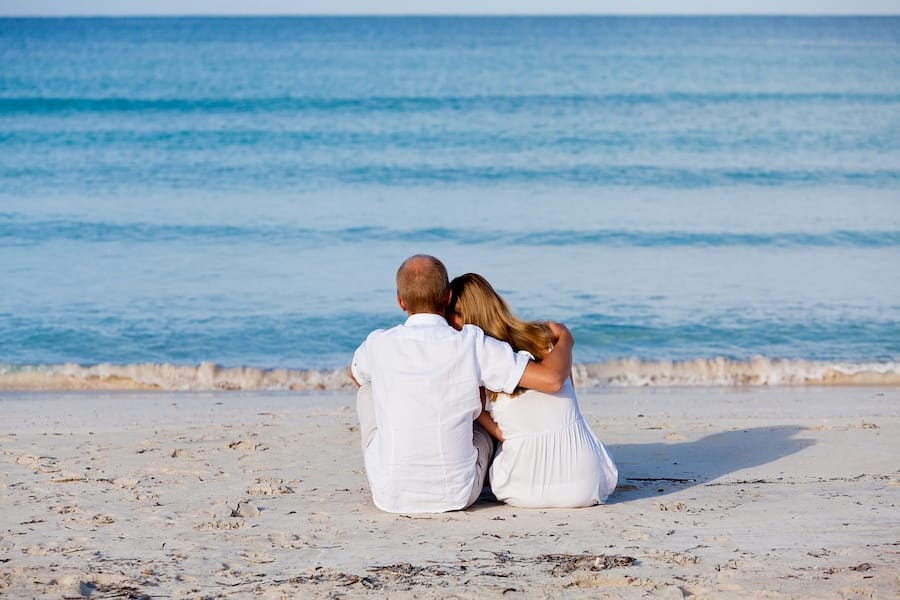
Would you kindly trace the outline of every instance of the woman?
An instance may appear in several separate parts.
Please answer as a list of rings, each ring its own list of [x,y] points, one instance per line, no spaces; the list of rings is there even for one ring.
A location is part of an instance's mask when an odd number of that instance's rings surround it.
[[[492,491],[498,499],[511,505],[530,508],[590,506],[604,501],[616,486],[618,472],[604,445],[598,440],[580,414],[571,377],[557,394],[549,394],[519,388],[512,395],[483,392],[485,409],[478,421],[501,442],[489,473]],[[517,351],[528,351],[538,362],[548,353],[555,339],[545,323],[522,321],[513,315],[505,302],[482,276],[470,272],[451,281],[452,298],[448,311],[448,321],[457,328],[473,323],[491,336],[507,342]]]

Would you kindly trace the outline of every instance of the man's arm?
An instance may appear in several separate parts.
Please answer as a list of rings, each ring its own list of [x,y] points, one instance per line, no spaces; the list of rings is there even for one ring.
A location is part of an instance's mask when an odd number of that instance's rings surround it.
[[[575,342],[568,329],[563,324],[549,322],[548,326],[552,334],[557,338],[551,351],[541,362],[529,362],[519,382],[519,386],[547,393],[557,393],[563,386],[571,374],[572,366],[572,350]]]
[[[368,339],[357,348],[354,354],[348,369],[348,373],[351,380],[357,387],[369,382],[371,378],[371,371],[368,353]]]

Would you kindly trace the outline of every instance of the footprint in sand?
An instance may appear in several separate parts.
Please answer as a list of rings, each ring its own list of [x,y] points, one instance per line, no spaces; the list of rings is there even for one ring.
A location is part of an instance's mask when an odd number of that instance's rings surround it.
[[[258,507],[249,502],[239,502],[236,508],[233,509],[230,516],[234,518],[256,518],[260,516],[260,511]]]
[[[246,552],[241,555],[245,559],[250,563],[263,564],[276,562],[276,558],[269,554],[258,552]]]
[[[256,484],[250,487],[247,491],[248,494],[253,495],[270,496],[282,494],[288,494],[295,493],[295,489],[285,484],[284,480],[276,479],[257,479]]]
[[[54,457],[30,455],[31,454],[24,454],[17,457],[15,462],[33,469],[35,472],[42,473],[56,473],[61,470],[55,466],[58,459]]]
[[[78,582],[78,587],[80,595],[84,597],[119,598],[148,598],[150,597],[142,593],[136,582],[130,580],[124,576],[97,574],[84,579]]]
[[[647,552],[649,557],[671,564],[676,564],[682,566],[689,564],[697,564],[700,562],[700,558],[694,555],[684,552],[665,551],[653,549]]]
[[[91,518],[91,522],[98,524],[110,524],[115,523],[115,519],[113,516],[106,514],[99,514],[95,515]]]
[[[218,520],[214,521],[210,521],[199,523],[194,526],[194,529],[198,531],[236,530],[242,528],[245,523],[241,520],[233,520],[229,521]]]
[[[240,440],[229,443],[228,448],[245,452],[255,452],[268,450],[269,448],[260,443],[257,443],[250,440]]]
[[[272,546],[284,549],[294,549],[303,548],[307,546],[305,542],[299,535],[293,534],[289,534],[282,532],[278,532],[268,536],[268,540],[272,545]]]
[[[139,482],[137,479],[122,477],[117,477],[111,481],[112,484],[122,489],[132,489],[136,488]]]
[[[142,454],[150,452],[154,452],[159,450],[159,443],[154,441],[145,441],[134,451],[138,454]]]
[[[628,575],[607,574],[599,575],[591,575],[577,576],[571,585],[577,588],[585,589],[600,588],[632,588],[646,586],[645,580]]]

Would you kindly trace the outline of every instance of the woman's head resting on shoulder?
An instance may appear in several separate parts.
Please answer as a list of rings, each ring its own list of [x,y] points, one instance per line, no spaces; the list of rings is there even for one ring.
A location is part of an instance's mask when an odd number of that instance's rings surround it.
[[[525,322],[513,315],[504,299],[499,295],[485,278],[475,273],[468,273],[455,278],[450,282],[451,298],[447,311],[447,320],[453,326],[460,330],[465,323],[478,326],[488,335],[508,343],[517,351],[524,350],[529,352],[538,360],[542,359],[548,352],[553,342],[553,337],[546,325],[541,322]]]

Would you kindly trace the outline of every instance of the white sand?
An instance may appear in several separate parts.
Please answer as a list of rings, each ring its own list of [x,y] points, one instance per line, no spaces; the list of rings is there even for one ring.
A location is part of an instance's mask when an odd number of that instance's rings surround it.
[[[600,438],[608,444],[620,467],[620,487],[607,505],[585,509],[523,510],[484,500],[468,511],[433,515],[400,516],[378,512],[368,496],[351,394],[138,393],[0,394],[0,515],[0,597],[18,598],[404,597],[408,598],[659,597],[900,598],[900,390],[896,388],[799,388],[630,389],[580,393],[583,412]]]

